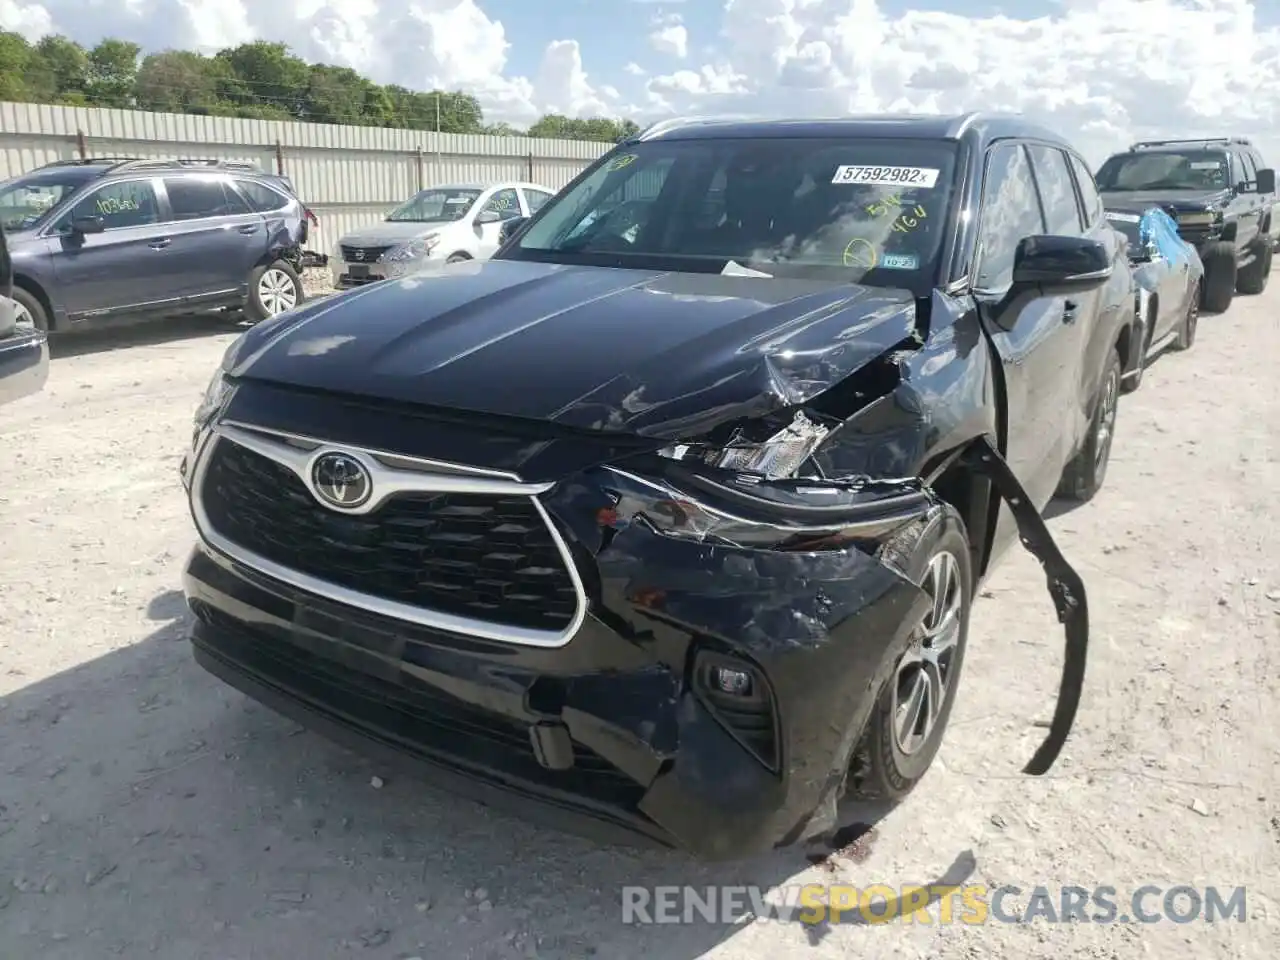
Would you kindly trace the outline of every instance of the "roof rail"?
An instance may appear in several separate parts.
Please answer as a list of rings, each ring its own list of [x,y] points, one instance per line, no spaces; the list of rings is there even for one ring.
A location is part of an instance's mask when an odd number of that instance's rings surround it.
[[[192,167],[206,167],[216,169],[230,169],[262,173],[261,167],[249,162],[214,159],[131,158],[125,158],[111,168],[112,172],[137,169],[153,168],[176,169],[188,169]]]
[[[43,169],[70,166],[80,166],[105,163],[117,163],[132,160],[137,158],[109,156],[105,157],[79,158],[53,161],[42,165],[35,169]]]
[[[1184,144],[1237,144],[1247,146],[1252,146],[1252,142],[1249,138],[1237,136],[1192,138],[1184,139],[1168,139],[1136,142],[1131,145],[1130,149],[1135,151],[1146,148]]]

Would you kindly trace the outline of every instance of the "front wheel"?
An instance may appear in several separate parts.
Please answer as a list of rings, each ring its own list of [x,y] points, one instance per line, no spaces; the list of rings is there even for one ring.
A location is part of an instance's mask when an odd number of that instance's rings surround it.
[[[38,298],[23,288],[15,285],[12,290],[12,298],[15,304],[15,311],[14,316],[15,328],[21,331],[49,331],[50,325],[46,311]]]
[[[256,323],[278,315],[299,305],[305,300],[301,280],[293,267],[283,260],[277,260],[265,266],[259,266],[250,274],[248,295],[245,312],[249,319]]]
[[[1198,320],[1200,301],[1200,285],[1198,284],[1189,299],[1188,305],[1178,330],[1177,335],[1172,345],[1174,350],[1183,351],[1191,348],[1195,341]]]
[[[963,521],[953,508],[946,506],[938,521],[942,526],[938,536],[926,536],[904,571],[921,586],[932,602],[922,620],[913,627],[908,646],[895,665],[893,674],[882,689],[852,760],[848,794],[855,799],[901,800],[917,785],[933,762],[942,742],[953,706],[966,648],[972,595],[972,575],[969,544]]]
[[[1209,245],[1201,255],[1204,269],[1204,279],[1202,287],[1202,308],[1211,313],[1225,313],[1230,306],[1236,291],[1238,272],[1238,263],[1234,241],[1218,241]]]
[[[1094,410],[1084,445],[1065,470],[1057,492],[1059,496],[1079,502],[1088,502],[1101,489],[1108,468],[1118,410],[1122,366],[1119,353],[1113,349],[1094,404]]]

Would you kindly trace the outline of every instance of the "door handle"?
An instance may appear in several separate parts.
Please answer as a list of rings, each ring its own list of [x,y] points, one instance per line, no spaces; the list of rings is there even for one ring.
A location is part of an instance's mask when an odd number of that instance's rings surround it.
[[[163,249],[171,244],[171,238],[159,238],[149,241],[149,246],[154,249]]]
[[[258,232],[258,225],[244,225],[238,228],[238,232],[243,235],[251,235]]]
[[[1064,323],[1074,323],[1078,318],[1078,304],[1074,301],[1067,300],[1064,305],[1064,309],[1062,319]]]

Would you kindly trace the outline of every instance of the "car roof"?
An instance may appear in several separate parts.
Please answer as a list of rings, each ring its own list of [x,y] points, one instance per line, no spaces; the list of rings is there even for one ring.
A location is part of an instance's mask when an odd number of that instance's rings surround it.
[[[539,184],[523,181],[504,181],[485,182],[468,182],[433,185],[423,188],[421,192],[437,190],[473,190],[482,191],[493,188],[521,188],[526,187],[554,193],[552,189]]]
[[[973,139],[984,145],[996,140],[1017,137],[1047,141],[1076,152],[1064,138],[1018,114],[969,112],[955,115],[918,114],[875,114],[813,119],[776,118],[706,117],[680,118],[660,122],[644,130],[629,142],[723,139],[884,138],[930,140],[952,140]]]

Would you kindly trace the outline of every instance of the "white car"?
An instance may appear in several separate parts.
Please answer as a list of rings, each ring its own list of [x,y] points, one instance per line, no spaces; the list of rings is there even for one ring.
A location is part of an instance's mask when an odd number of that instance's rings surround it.
[[[396,278],[436,264],[489,258],[498,249],[500,229],[506,220],[532,215],[556,193],[553,189],[533,183],[507,182],[494,185],[462,184],[433,187],[422,191],[387,215],[385,221],[345,234],[330,255],[329,263],[336,289],[344,289],[383,279]]]

